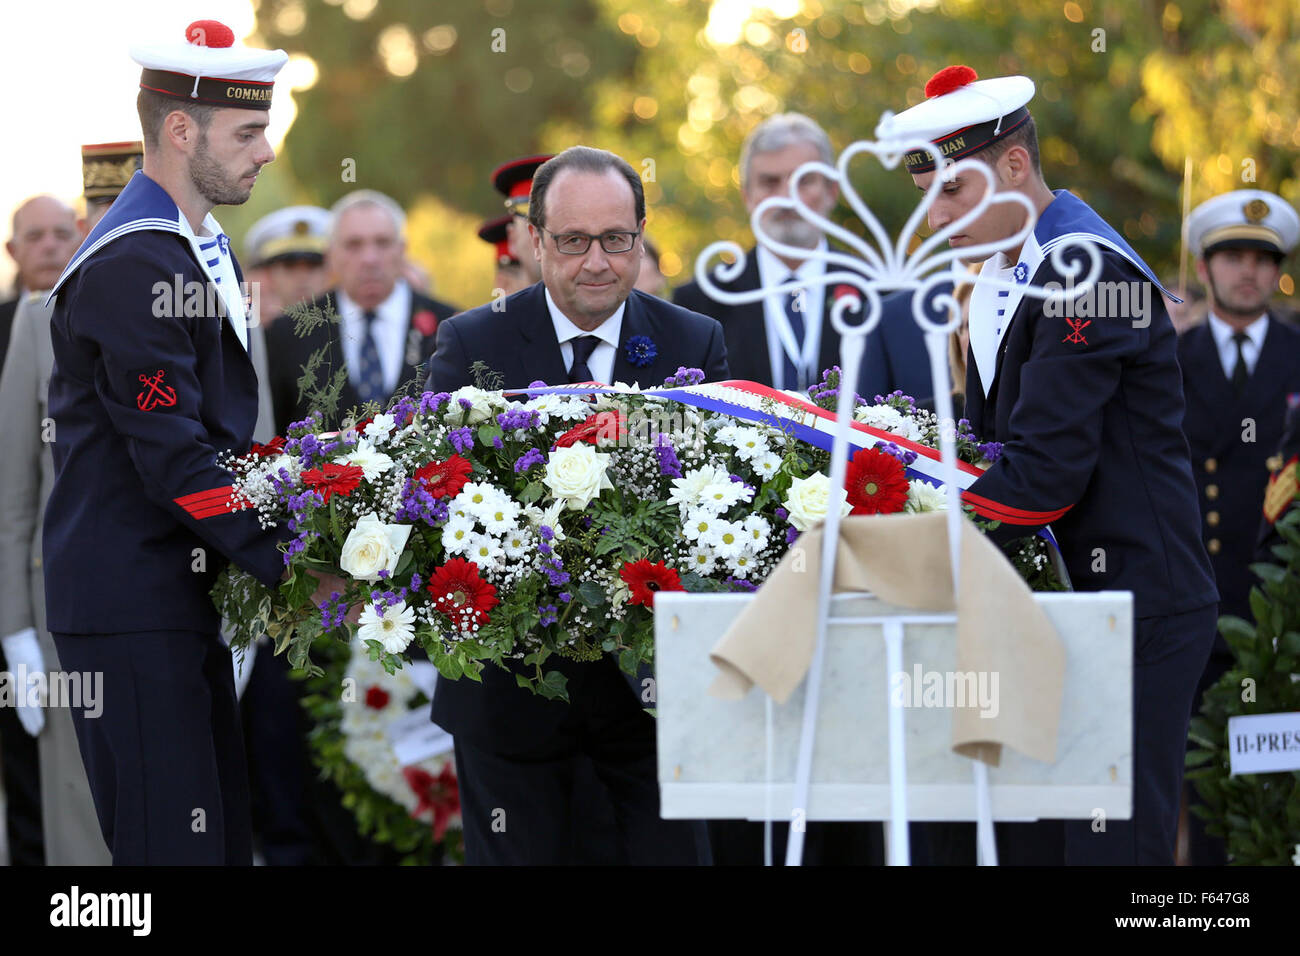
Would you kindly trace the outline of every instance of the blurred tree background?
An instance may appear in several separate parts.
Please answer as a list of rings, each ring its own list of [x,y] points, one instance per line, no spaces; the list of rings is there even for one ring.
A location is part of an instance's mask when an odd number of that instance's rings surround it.
[[[805,111],[826,127],[837,150],[872,135],[881,113],[919,103],[927,77],[946,65],[966,62],[984,77],[1025,72],[1039,85],[1033,102],[1048,185],[1073,189],[1121,231],[1161,276],[1178,276],[1185,176],[1192,205],[1230,188],[1262,188],[1300,201],[1300,99],[1286,90],[1300,72],[1299,12],[1293,0],[1107,0],[858,0],[308,0],[259,0],[257,41],[311,57],[320,71],[315,85],[295,94],[299,112],[269,182],[231,222],[232,233],[280,202],[307,201],[328,205],[354,187],[388,191],[411,211],[411,253],[434,273],[439,295],[466,307],[489,299],[492,254],[473,234],[479,222],[502,211],[487,176],[500,161],[583,142],[615,150],[643,172],[650,209],[648,231],[664,251],[663,269],[674,284],[688,279],[698,250],[717,238],[751,241],[739,193],[738,154],[743,137],[764,117],[785,110]],[[853,169],[854,184],[888,229],[899,229],[918,197],[905,173],[886,171],[862,156]],[[1294,294],[1294,267],[1280,282],[1287,296]],[[355,164],[355,183],[345,179],[349,161]]]

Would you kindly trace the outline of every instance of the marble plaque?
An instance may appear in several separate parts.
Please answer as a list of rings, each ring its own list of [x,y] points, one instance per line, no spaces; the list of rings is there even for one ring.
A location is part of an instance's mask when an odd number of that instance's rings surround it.
[[[751,596],[743,594],[709,595],[662,592],[656,596],[656,684],[658,723],[658,764],[664,818],[789,818],[796,756],[804,705],[803,684],[784,705],[772,704],[770,781],[768,786],[766,696],[757,686],[741,701],[722,701],[705,693],[717,672],[707,654]],[[1133,602],[1130,592],[1039,594],[1036,598],[1060,634],[1066,650],[1065,686],[1056,762],[1048,766],[1004,747],[1000,767],[989,770],[993,816],[1000,821],[1051,818],[1131,817]],[[889,818],[888,702],[891,684],[886,672],[884,640],[879,625],[830,625],[807,820],[881,820]],[[951,752],[951,710],[913,690],[904,709],[909,817],[915,820],[972,820],[976,811],[971,761]],[[955,661],[955,636],[951,625],[910,625],[905,639],[903,672],[925,685],[931,672],[952,673]],[[868,595],[837,596],[833,611],[839,618],[910,613]]]

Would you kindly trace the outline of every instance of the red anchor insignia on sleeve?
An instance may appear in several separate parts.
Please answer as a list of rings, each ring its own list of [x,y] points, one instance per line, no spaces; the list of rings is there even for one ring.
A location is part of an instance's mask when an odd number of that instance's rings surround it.
[[[166,407],[174,406],[178,400],[174,389],[163,384],[165,372],[160,369],[153,376],[143,373],[138,374],[138,379],[146,388],[136,395],[137,406],[142,411],[150,411],[159,406]]]
[[[1066,343],[1077,344],[1087,344],[1087,340],[1081,331],[1091,323],[1090,319],[1085,321],[1066,317],[1066,321],[1072,330],[1062,341]]]

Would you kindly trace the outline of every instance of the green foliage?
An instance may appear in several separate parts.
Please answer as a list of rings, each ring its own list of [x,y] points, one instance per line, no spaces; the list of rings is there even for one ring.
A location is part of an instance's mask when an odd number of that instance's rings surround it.
[[[1207,821],[1206,831],[1225,840],[1230,862],[1236,865],[1291,865],[1294,848],[1300,841],[1300,771],[1230,776],[1228,721],[1232,716],[1300,711],[1300,681],[1293,680],[1300,654],[1300,551],[1294,551],[1286,566],[1254,565],[1262,583],[1250,592],[1253,623],[1232,616],[1221,617],[1218,628],[1234,654],[1234,664],[1204,696],[1200,714],[1192,719],[1189,737],[1195,748],[1187,755],[1188,777],[1205,803],[1191,808]],[[1276,525],[1285,540],[1294,541],[1300,533],[1300,510],[1293,507]]]

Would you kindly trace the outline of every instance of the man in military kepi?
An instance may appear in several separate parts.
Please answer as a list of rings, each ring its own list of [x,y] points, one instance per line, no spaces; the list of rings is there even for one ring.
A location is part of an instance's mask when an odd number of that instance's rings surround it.
[[[308,205],[283,207],[263,217],[251,226],[245,238],[245,248],[249,258],[249,280],[258,283],[258,319],[264,326],[293,305],[310,301],[323,294],[329,286],[324,260],[330,216],[326,209]]]
[[[509,252],[521,265],[527,277],[524,287],[541,281],[541,267],[533,251],[533,243],[528,231],[529,199],[534,175],[541,165],[550,159],[552,155],[534,155],[509,161],[498,167],[492,174],[493,185],[505,198],[504,205],[511,218],[507,227]]]
[[[103,714],[72,712],[101,828],[115,864],[251,863],[248,785],[229,650],[222,641],[209,587],[229,559],[272,587],[283,577],[284,561],[275,532],[263,530],[252,510],[233,510],[229,473],[217,464],[218,454],[247,452],[257,413],[257,382],[250,357],[239,267],[211,208],[247,201],[261,167],[275,158],[265,135],[273,81],[288,55],[235,45],[232,30],[217,21],[197,21],[186,28],[184,41],[133,47],[132,56],[143,68],[138,99],[146,161],[80,248],[52,291],[50,411],[60,430],[53,449],[55,477],[46,512],[43,543],[48,624],[65,670],[103,676]],[[206,289],[206,307],[188,308],[185,288]]]
[[[479,238],[493,247],[494,253],[494,263],[493,294],[497,295],[496,289],[508,296],[527,287],[531,282],[519,259],[511,252],[509,234],[513,215],[507,214],[483,223],[477,232]]]
[[[931,140],[946,164],[939,170],[931,151],[911,150],[902,160],[918,188],[927,191],[938,177],[928,223],[970,262],[984,262],[971,296],[965,413],[976,435],[1004,444],[1001,458],[972,485],[964,497],[979,513],[1002,522],[990,535],[999,544],[1032,534],[1051,523],[1076,591],[1128,590],[1135,600],[1133,816],[1130,821],[1108,820],[1103,831],[1086,818],[1065,823],[1066,863],[1172,864],[1187,730],[1193,694],[1215,631],[1219,598],[1198,528],[1199,516],[1187,445],[1181,430],[1184,408],[1175,334],[1151,271],[1120,235],[1068,190],[1049,190],[1041,174],[1035,123],[1027,107],[1035,85],[1022,75],[979,81],[974,70],[964,66],[943,69],[926,85],[927,100],[893,118],[892,135]],[[1050,258],[1054,249],[1079,240],[1092,242],[1101,260],[1099,286],[1052,305],[1023,293],[1023,284],[1067,286]],[[1019,248],[993,254],[988,244],[1012,238],[1025,229],[1027,212],[1018,202],[989,205],[975,220],[967,221],[988,187],[978,170],[949,168],[946,162],[969,157],[990,169],[997,194],[1016,192],[1033,204],[1037,221]]]
[[[1202,533],[1220,591],[1220,613],[1251,619],[1248,595],[1255,580],[1248,567],[1255,559],[1261,505],[1269,478],[1268,459],[1279,446],[1288,409],[1300,405],[1300,332],[1269,313],[1268,302],[1277,285],[1282,261],[1300,238],[1300,215],[1278,195],[1259,190],[1238,190],[1209,199],[1193,210],[1187,221],[1187,241],[1196,257],[1197,274],[1206,288],[1210,306],[1207,321],[1182,333],[1178,351],[1187,406],[1184,422],[1201,506]],[[1221,865],[1227,862],[1222,842],[1206,834],[1200,817],[1189,815],[1189,854],[1193,865]],[[1232,653],[1218,634],[1203,674],[1192,713],[1199,710],[1201,694],[1231,666]]]

